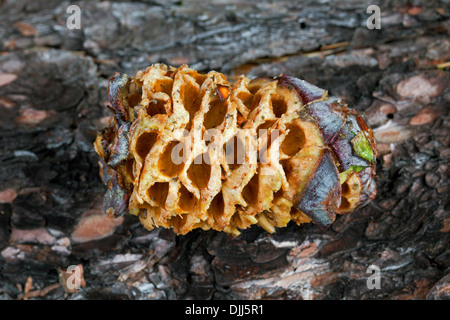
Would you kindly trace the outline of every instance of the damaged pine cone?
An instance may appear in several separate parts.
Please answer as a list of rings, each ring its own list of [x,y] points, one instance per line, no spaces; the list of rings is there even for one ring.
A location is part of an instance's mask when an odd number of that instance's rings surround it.
[[[160,226],[173,229],[177,234],[184,234],[196,228],[224,231],[231,235],[238,235],[241,230],[256,223],[269,232],[274,232],[276,227],[285,227],[291,220],[299,224],[313,222],[324,228],[330,226],[338,214],[350,213],[375,197],[375,139],[361,116],[337,97],[328,97],[327,91],[299,79],[283,75],[279,77],[250,79],[242,75],[231,85],[223,74],[212,71],[206,74],[201,74],[185,65],[175,68],[160,64],[156,64],[132,77],[116,72],[109,84],[110,109],[115,114],[109,125],[99,133],[94,144],[100,159],[100,175],[108,188],[104,200],[105,211],[114,218],[128,212],[139,217],[142,224],[148,229]]]

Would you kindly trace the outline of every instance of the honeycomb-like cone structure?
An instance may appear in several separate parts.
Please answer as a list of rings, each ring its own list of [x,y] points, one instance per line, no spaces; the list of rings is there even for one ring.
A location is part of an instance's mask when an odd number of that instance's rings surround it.
[[[102,179],[108,187],[104,201],[105,211],[112,216],[119,216],[127,212],[139,216],[141,223],[148,229],[160,226],[173,229],[177,234],[184,234],[196,228],[213,229],[237,236],[240,230],[256,224],[273,233],[276,227],[285,227],[291,219],[298,224],[313,222],[325,229],[334,221],[337,213],[347,213],[365,204],[375,196],[375,142],[371,131],[359,115],[338,98],[327,96],[327,92],[302,80],[284,75],[276,78],[259,78],[252,80],[242,75],[231,85],[222,73],[212,71],[206,74],[201,74],[185,65],[175,68],[156,63],[134,77],[116,73],[110,81],[108,91],[113,117],[108,127],[100,131],[94,144],[98,154]]]

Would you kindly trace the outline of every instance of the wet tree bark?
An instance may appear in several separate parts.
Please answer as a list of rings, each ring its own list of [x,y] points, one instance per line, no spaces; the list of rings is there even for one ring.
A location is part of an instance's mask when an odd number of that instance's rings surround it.
[[[0,299],[186,299],[449,299],[450,225],[449,181],[450,29],[450,13],[445,1],[413,1],[391,0],[381,5],[381,29],[368,29],[366,8],[375,1],[264,1],[203,1],[197,0],[124,2],[72,1],[80,10],[81,29],[67,29],[69,1],[21,1],[0,2],[0,271]],[[195,231],[185,236],[176,236],[172,231],[160,229],[149,232],[132,215],[110,221],[101,209],[104,188],[98,174],[97,158],[92,145],[97,131],[108,122],[106,87],[115,70],[132,74],[157,61],[177,66],[185,63],[204,72],[214,68],[233,79],[243,72],[251,76],[288,74],[305,79],[344,99],[353,107],[364,112],[375,133],[378,145],[377,176],[378,195],[373,202],[356,212],[338,218],[331,228],[325,231],[314,225],[290,225],[270,235],[255,226],[234,239],[214,231]],[[77,265],[81,279],[79,291],[68,286],[66,268]],[[369,286],[372,264],[380,269],[380,289]]]

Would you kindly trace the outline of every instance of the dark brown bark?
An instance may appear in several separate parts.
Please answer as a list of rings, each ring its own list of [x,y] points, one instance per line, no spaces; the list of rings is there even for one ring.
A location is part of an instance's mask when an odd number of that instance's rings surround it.
[[[230,3],[188,0],[184,1],[107,2],[77,1],[81,11],[81,30],[66,29],[68,3],[57,1],[8,1],[0,5],[0,262],[0,299],[83,299],[106,298],[131,299],[258,299],[449,299],[450,215],[448,167],[450,158],[449,132],[450,76],[448,62],[450,58],[450,13],[445,1],[415,1],[415,6],[400,0],[393,0],[381,5],[381,30],[366,29],[367,8],[373,1],[349,2],[340,0],[320,5],[313,1],[234,1]],[[146,231],[136,218],[129,215],[111,221],[102,212],[104,187],[99,176],[98,159],[92,145],[97,131],[105,126],[108,116],[107,82],[116,71],[132,74],[157,61],[177,66],[185,62],[202,71],[217,70],[232,78],[244,73],[253,76],[277,76],[283,73],[304,79],[343,99],[352,107],[365,113],[368,122],[375,130],[379,153],[376,178],[378,193],[374,201],[353,213],[337,217],[336,222],[326,231],[313,224],[301,226],[291,224],[271,235],[256,227],[244,231],[235,239],[213,231],[194,231],[185,236],[177,236],[169,230]],[[82,265],[85,286],[72,293],[64,283],[58,286],[59,276],[71,265]],[[381,289],[368,289],[369,265],[379,266],[381,273]]]

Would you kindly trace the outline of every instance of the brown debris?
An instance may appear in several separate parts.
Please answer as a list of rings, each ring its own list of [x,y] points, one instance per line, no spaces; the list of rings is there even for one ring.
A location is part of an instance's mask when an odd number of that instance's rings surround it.
[[[17,192],[13,189],[5,189],[7,190],[0,191],[0,203],[11,203],[17,196]]]
[[[448,82],[435,78],[425,74],[419,74],[404,80],[397,84],[397,92],[400,96],[404,97],[411,98],[420,102],[425,103],[429,103],[433,97],[440,95],[445,89],[448,85]]]
[[[426,106],[426,107],[422,109],[413,117],[411,119],[409,123],[411,125],[421,125],[431,123],[438,119],[440,116],[444,115],[445,112],[443,108],[439,106]]]
[[[404,141],[408,140],[413,136],[414,132],[413,130],[408,128],[399,126],[395,124],[393,124],[381,130],[375,130],[374,133],[375,138],[378,143],[390,144],[391,143],[400,143]]]
[[[0,97],[0,104],[1,106],[9,109],[15,107],[13,106],[17,106],[15,105],[17,104],[12,101],[6,98],[2,97]]]
[[[20,115],[16,120],[18,123],[28,125],[36,125],[47,119],[51,117],[53,113],[51,111],[45,110],[38,110],[31,108],[20,109]]]
[[[430,291],[431,287],[431,283],[426,279],[415,280],[412,287],[407,289],[409,290],[407,291],[412,291],[412,293],[406,293],[395,297],[395,300],[422,300],[426,298],[429,291]]]
[[[32,277],[28,277],[26,283],[25,282],[24,292],[18,295],[17,299],[20,300],[27,300],[31,298],[41,297],[45,297],[48,293],[58,288],[60,285],[57,283],[50,285],[42,289],[32,290],[33,286],[33,281]]]
[[[19,21],[14,24],[14,26],[17,30],[18,29],[21,34],[26,37],[32,36],[36,36],[38,33],[36,29],[36,28],[29,24],[24,22]]]
[[[225,101],[228,97],[230,93],[230,90],[228,86],[221,85],[217,85],[216,92],[219,97],[220,101]]]
[[[37,243],[46,245],[50,245],[56,242],[56,238],[49,233],[45,228],[40,228],[29,230],[21,230],[16,228],[12,228],[10,238],[10,243]]]
[[[94,240],[102,239],[111,235],[114,233],[115,228],[123,223],[123,218],[121,217],[113,219],[103,214],[97,214],[84,217],[78,222],[70,236],[73,241],[78,243],[91,241]]]
[[[449,232],[450,230],[450,218],[445,218],[443,221],[443,226],[440,230],[440,232],[444,232],[442,233]]]
[[[450,298],[450,275],[446,275],[440,280],[436,283],[434,285],[429,291],[426,297],[429,300],[449,300]]]
[[[1,75],[0,73],[0,87],[3,86],[7,85],[11,83],[17,79],[17,75],[15,74],[2,73]]]

